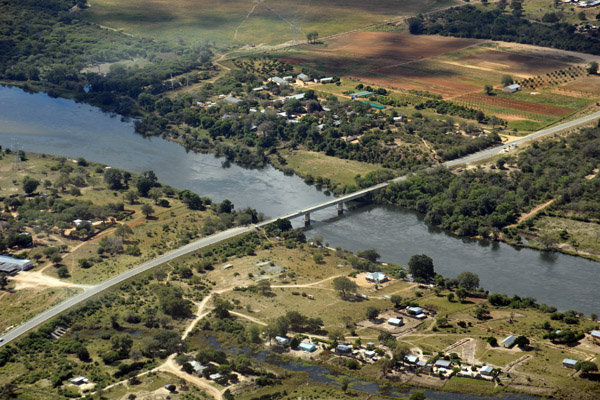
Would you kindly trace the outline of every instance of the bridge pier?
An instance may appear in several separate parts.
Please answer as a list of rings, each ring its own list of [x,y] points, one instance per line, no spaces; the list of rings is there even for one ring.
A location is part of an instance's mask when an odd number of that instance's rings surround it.
[[[306,213],[304,216],[304,218],[305,226],[309,226],[310,224],[310,213]]]
[[[337,205],[337,209],[338,215],[342,215],[343,213],[343,203],[338,203]]]

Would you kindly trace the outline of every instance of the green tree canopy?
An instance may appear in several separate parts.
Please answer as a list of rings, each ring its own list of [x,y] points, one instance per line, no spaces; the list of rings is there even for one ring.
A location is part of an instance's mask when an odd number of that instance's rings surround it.
[[[342,276],[343,277],[338,277],[333,280],[333,286],[336,291],[338,291],[341,296],[344,297],[348,296],[350,294],[356,293],[357,289],[357,284],[346,277]]]
[[[410,273],[412,274],[415,279],[420,279],[427,280],[433,278],[435,274],[434,269],[433,260],[428,256],[424,254],[419,255],[413,255],[410,259],[408,264]]]

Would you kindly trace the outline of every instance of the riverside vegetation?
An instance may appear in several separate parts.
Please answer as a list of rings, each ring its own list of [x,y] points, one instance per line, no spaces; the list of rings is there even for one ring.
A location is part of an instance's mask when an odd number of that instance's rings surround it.
[[[382,190],[376,197],[377,202],[396,204],[416,210],[424,214],[427,223],[440,226],[460,235],[475,236],[498,239],[502,236],[509,241],[521,242],[519,233],[526,231],[537,245],[545,249],[566,249],[558,244],[565,244],[576,254],[599,256],[597,245],[589,241],[587,236],[594,235],[600,217],[597,200],[598,188],[597,170],[600,156],[600,128],[587,128],[578,133],[540,141],[514,155],[501,156],[492,164],[458,173],[442,169],[415,175],[403,182],[395,183]],[[589,232],[570,235],[568,226],[561,230],[535,227],[543,214],[555,218],[589,223]],[[522,218],[522,216],[539,205],[552,201],[536,218]]]
[[[17,289],[15,293],[5,293],[0,299],[2,306],[0,330],[21,322],[79,290],[77,285],[98,283],[125,270],[196,239],[231,227],[258,222],[262,215],[251,209],[235,210],[229,199],[217,204],[188,190],[180,191],[158,182],[154,172],[148,171],[138,175],[79,159],[75,160],[55,156],[28,154],[21,151],[17,154],[5,147],[0,153],[0,203],[2,207],[0,241],[0,250],[16,257],[32,259],[35,264],[35,269],[8,278],[2,288]]]
[[[175,373],[191,382],[200,382],[202,390],[216,389],[224,398],[247,399],[269,398],[290,399],[316,393],[329,398],[365,398],[359,387],[353,388],[352,380],[359,377],[404,390],[410,384],[483,394],[523,391],[568,398],[591,399],[598,395],[592,363],[576,376],[561,364],[562,358],[588,359],[596,356],[600,349],[587,333],[598,325],[575,311],[560,313],[545,304],[538,305],[534,299],[490,294],[479,288],[478,277],[468,272],[447,280],[435,273],[434,266],[426,255],[414,256],[406,267],[379,264],[377,251],[369,250],[355,254],[319,247],[320,237],[307,244],[302,232],[291,230],[288,221],[279,221],[260,230],[188,255],[124,283],[57,318],[0,351],[0,384],[4,394],[25,399],[59,396],[115,399],[130,395],[152,394],[148,388],[155,379],[175,385],[178,398],[204,398],[187,383],[164,373]],[[305,373],[286,370],[284,365],[294,358],[309,359],[295,347],[304,340],[318,345],[312,362],[349,378],[327,385],[316,383],[307,389]],[[450,359],[455,368],[451,376],[439,377],[437,373],[415,373],[402,357],[412,353],[429,360]],[[476,366],[494,365],[494,379],[480,381],[457,376],[461,366]],[[371,321],[402,313],[407,327],[398,330]],[[365,283],[364,271],[384,271],[392,281],[381,285]],[[353,344],[362,354],[353,359],[335,354],[332,348],[341,343]],[[420,306],[430,311],[422,324],[404,312],[406,306]],[[506,350],[496,344],[511,333],[520,338],[518,347]],[[67,380],[78,375],[86,376],[92,383],[78,387]],[[59,325],[68,330],[59,340],[50,338],[50,333]],[[372,361],[362,355],[364,348],[376,350],[380,360]],[[196,360],[209,368],[197,375],[189,362]],[[273,342],[276,335],[290,337],[290,344],[282,347]],[[432,287],[403,279],[410,272],[420,282],[432,279]],[[213,384],[206,377],[219,372]],[[443,350],[456,343],[453,351]],[[234,267],[221,268],[227,262]],[[467,339],[468,347],[459,347]],[[362,293],[362,302],[355,294]]]

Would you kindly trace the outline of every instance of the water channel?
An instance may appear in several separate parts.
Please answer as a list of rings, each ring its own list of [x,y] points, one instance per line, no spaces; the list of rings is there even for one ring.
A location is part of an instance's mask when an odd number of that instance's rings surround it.
[[[17,88],[0,87],[0,146],[34,152],[84,158],[135,172],[153,169],[161,181],[180,189],[189,189],[218,201],[228,198],[239,208],[250,206],[270,216],[276,216],[322,202],[328,197],[313,187],[307,186],[300,178],[287,176],[271,167],[258,170],[245,169],[235,165],[223,169],[222,160],[208,154],[187,153],[180,145],[157,138],[145,138],[134,133],[132,122],[122,122],[119,117],[112,117],[91,106],[64,99],[53,99],[44,94],[29,94]],[[576,257],[513,247],[505,244],[459,238],[424,224],[419,214],[396,207],[366,206],[349,212],[337,218],[335,208],[311,215],[313,223],[306,235],[322,235],[329,244],[352,250],[376,248],[382,256],[382,260],[405,265],[411,255],[424,253],[433,258],[437,272],[450,278],[465,270],[477,273],[481,280],[481,285],[492,292],[530,296],[563,310],[574,309],[588,314],[600,311],[595,300],[600,291],[600,264]]]
[[[236,355],[243,354],[251,360],[259,362],[264,362],[281,367],[289,371],[303,373],[307,374],[310,380],[327,385],[340,386],[340,379],[343,375],[330,370],[323,366],[297,360],[291,360],[278,354],[262,350],[257,352],[247,347],[236,347],[224,348],[214,336],[204,338],[212,348],[225,351]],[[497,400],[502,399],[509,400],[535,400],[539,398],[531,395],[513,393],[502,395],[478,395],[437,391],[433,390],[422,390],[428,399],[435,400]],[[376,395],[376,394],[383,395],[394,398],[407,398],[416,389],[404,389],[391,386],[384,387],[378,383],[355,377],[346,375],[350,381],[350,388],[355,391]]]

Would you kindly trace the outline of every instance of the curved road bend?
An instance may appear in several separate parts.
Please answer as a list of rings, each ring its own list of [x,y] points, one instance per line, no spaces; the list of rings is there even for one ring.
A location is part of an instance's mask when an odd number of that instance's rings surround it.
[[[72,307],[111,287],[120,283],[136,275],[179,257],[207,246],[215,244],[243,233],[251,231],[254,227],[239,227],[224,231],[205,238],[200,239],[136,267],[93,287],[88,290],[65,301],[40,314],[4,335],[4,341],[0,343],[0,347],[10,342],[23,334]],[[587,116],[536,132],[511,143],[520,145],[567,129],[571,129],[579,125],[588,123],[600,117],[600,111]],[[291,219],[346,201],[361,197],[366,193],[380,189],[386,186],[390,183],[387,182],[352,193],[281,217],[283,219]],[[485,150],[454,160],[440,164],[445,167],[451,167],[463,164],[478,162],[498,155],[506,146],[497,147]],[[390,182],[397,182],[405,180],[408,176],[402,176],[394,179]],[[276,220],[272,219],[260,223],[255,226],[264,226]]]

